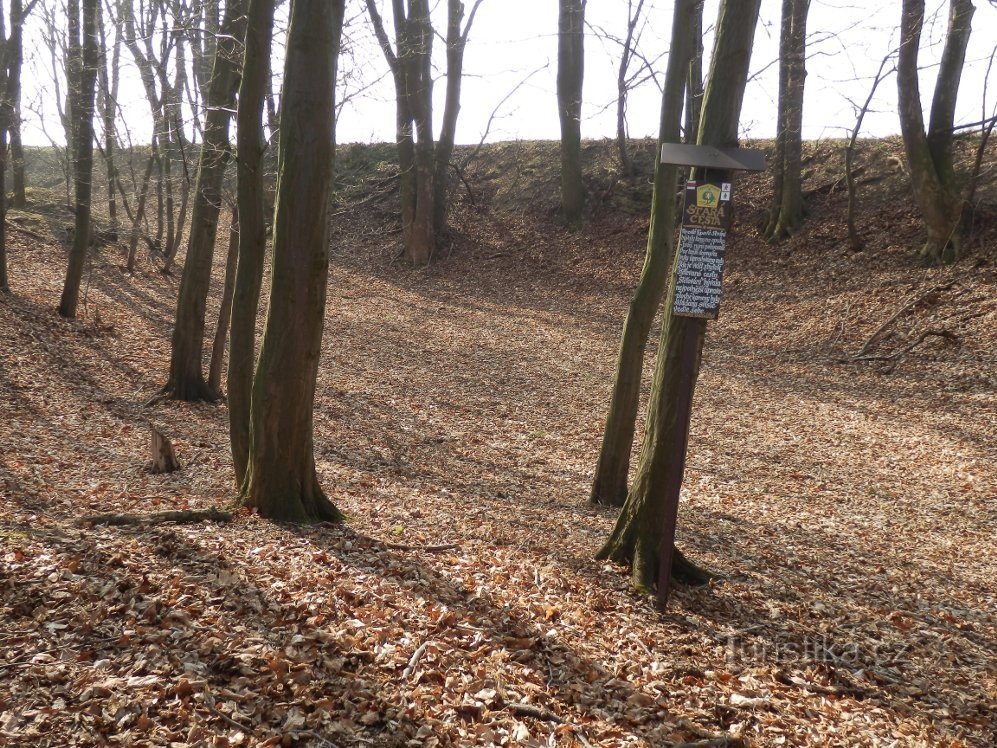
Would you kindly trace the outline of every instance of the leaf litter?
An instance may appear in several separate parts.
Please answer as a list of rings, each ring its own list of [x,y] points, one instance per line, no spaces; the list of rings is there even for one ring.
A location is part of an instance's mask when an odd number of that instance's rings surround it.
[[[678,542],[724,580],[706,589],[678,588],[665,616],[630,588],[622,569],[592,560],[613,521],[613,510],[586,505],[621,321],[640,265],[645,218],[595,211],[586,235],[564,234],[545,207],[503,212],[458,199],[452,248],[429,270],[411,271],[394,264],[391,197],[337,226],[316,414],[316,458],[322,483],[350,522],[301,528],[275,525],[240,510],[225,524],[82,527],[82,515],[210,508],[233,500],[225,407],[168,403],[141,408],[166,371],[176,281],[146,266],[129,278],[106,249],[94,258],[84,319],[64,322],[53,314],[65,260],[59,248],[12,239],[12,294],[0,300],[0,741],[14,745],[415,746],[665,746],[670,745],[989,746],[997,691],[994,533],[997,317],[992,253],[971,268],[924,270],[910,267],[901,235],[918,230],[910,215],[876,248],[855,256],[833,243],[833,205],[817,202],[805,233],[775,250],[757,241],[744,216],[733,246],[721,319],[711,326],[696,402]],[[887,368],[874,361],[847,361],[911,295],[952,282],[930,302],[912,307],[870,349],[896,351],[928,327],[948,326],[960,341],[927,340]],[[172,438],[183,469],[165,476],[146,471],[149,422]],[[748,182],[745,204],[764,204],[763,188]],[[220,263],[211,299],[217,314]]]

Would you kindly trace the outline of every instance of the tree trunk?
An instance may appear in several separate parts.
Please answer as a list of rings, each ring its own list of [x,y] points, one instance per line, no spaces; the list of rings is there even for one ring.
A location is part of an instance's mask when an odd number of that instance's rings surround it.
[[[582,168],[580,124],[584,70],[584,15],[586,0],[559,0],[557,92],[561,138],[560,142],[561,198],[563,216],[567,226],[573,229],[580,228],[585,199]]]
[[[130,273],[134,272],[137,257],[138,243],[141,236],[141,228],[145,212],[153,168],[155,164],[155,157],[150,155],[147,161],[140,190],[138,194],[136,211],[133,217],[126,263],[126,270]]]
[[[7,131],[0,125],[0,292],[5,293],[9,291],[8,265],[6,243],[6,214],[7,210],[6,191],[6,167]]]
[[[270,518],[288,521],[339,521],[343,517],[325,495],[316,475],[313,448],[313,406],[321,348],[328,270],[329,236],[328,211],[334,153],[334,92],[339,41],[343,24],[344,0],[296,0],[292,6],[285,62],[282,125],[286,137],[280,137],[280,172],[273,238],[273,268],[270,303],[253,385],[249,461],[243,502]]]
[[[778,241],[795,233],[804,221],[804,208],[801,180],[802,158],[802,123],[804,95],[806,26],[810,0],[783,0],[780,45],[778,123],[776,150],[773,167],[773,198],[764,234],[771,241]]]
[[[231,219],[222,298],[212,346],[212,353],[210,361],[208,383],[209,387],[216,392],[221,392],[221,377],[227,338],[231,316],[231,311],[239,244],[239,221],[237,204],[233,204],[231,212]]]
[[[251,0],[246,41],[246,55],[238,99],[237,125],[239,250],[232,307],[228,378],[229,428],[236,482],[241,487],[245,478],[248,459],[250,405],[255,354],[255,331],[260,298],[266,248],[266,233],[264,183],[264,156],[266,145],[263,129],[263,109],[270,79],[270,59],[275,9],[275,0]]]
[[[962,237],[962,203],[955,175],[952,152],[954,110],[974,11],[971,0],[951,0],[948,28],[934,92],[928,134],[925,133],[919,86],[917,61],[924,15],[924,0],[904,0],[901,24],[901,39],[898,57],[898,106],[902,133],[915,197],[926,229],[927,239],[921,251],[922,258],[929,263],[949,262],[958,260]]]
[[[4,49],[6,69],[6,92],[5,97],[10,107],[9,115],[6,124],[9,134],[13,182],[13,195],[11,203],[14,208],[26,208],[26,178],[23,146],[21,138],[21,71],[23,59],[23,29],[25,20],[23,8],[23,0],[11,0],[10,7],[11,31]]]
[[[616,134],[617,148],[621,171],[626,178],[634,174],[634,165],[628,149],[628,138],[626,114],[629,89],[632,82],[628,76],[629,66],[633,58],[636,45],[635,32],[641,16],[644,0],[638,0],[634,9],[634,0],[628,0],[628,10],[627,29],[623,42],[620,60],[617,71],[617,89]]]
[[[447,71],[446,76],[446,97],[440,135],[435,148],[433,186],[433,232],[438,241],[446,231],[446,218],[449,205],[450,163],[454,146],[456,129],[460,107],[460,98],[464,52],[470,25],[470,20],[466,31],[462,32],[461,25],[465,5],[459,0],[448,0],[448,22],[446,42]]]
[[[684,356],[693,351],[694,372],[698,372],[705,328],[705,320],[674,316],[671,312],[671,301],[674,296],[678,265],[677,256],[673,260],[644,438],[635,480],[613,531],[598,556],[629,565],[633,582],[639,589],[650,590],[656,586],[660,559],[660,545],[666,480],[681,481],[681,466],[674,462],[674,444],[688,439],[687,426],[679,417],[676,385]],[[730,146],[737,142],[737,131],[760,0],[722,0],[710,73],[705,93],[698,142],[705,145]],[[708,576],[680,557],[673,563],[673,577],[682,581],[690,578],[702,580]]]
[[[684,143],[695,143],[698,131],[702,106],[703,88],[703,58],[704,54],[703,35],[703,8],[704,0],[699,0],[695,6],[690,26],[690,31],[693,47],[690,58],[686,88],[686,105],[684,135]]]
[[[590,497],[593,503],[622,506],[626,498],[630,458],[635,430],[645,349],[649,332],[666,286],[668,268],[672,265],[676,212],[676,187],[678,171],[674,165],[662,165],[656,157],[654,186],[650,224],[644,264],[637,288],[631,301],[621,340],[613,391]],[[697,0],[678,0],[674,5],[671,43],[664,83],[658,139],[658,153],[663,142],[677,142],[679,138],[683,96],[691,48],[695,41],[689,33]]]
[[[399,41],[399,59],[405,83],[408,107],[415,130],[414,161],[415,187],[415,208],[406,253],[408,260],[417,266],[430,263],[435,245],[433,198],[435,194],[433,183],[435,164],[435,148],[432,119],[433,113],[433,84],[431,64],[433,33],[428,0],[409,0],[408,18],[404,21],[406,28]]]
[[[204,128],[204,141],[201,149],[193,202],[190,234],[178,298],[176,320],[173,334],[169,379],[163,390],[164,395],[184,401],[216,400],[218,395],[204,379],[202,362],[206,304],[210,284],[216,232],[221,202],[222,181],[230,153],[228,138],[229,123],[239,81],[240,57],[245,32],[247,0],[234,0],[227,4],[209,89]]]
[[[97,33],[97,16],[99,0],[83,0],[82,40],[77,80],[79,88],[74,97],[75,165],[74,172],[75,194],[75,215],[73,243],[70,252],[66,277],[58,311],[63,318],[76,318],[80,287],[90,236],[92,185],[94,92],[99,53]]]

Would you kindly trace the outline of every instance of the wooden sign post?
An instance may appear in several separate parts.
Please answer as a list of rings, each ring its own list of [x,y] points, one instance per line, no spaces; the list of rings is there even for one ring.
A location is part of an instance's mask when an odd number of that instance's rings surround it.
[[[697,168],[695,179],[687,181],[684,193],[682,222],[677,253],[677,279],[671,309],[672,316],[689,318],[683,330],[682,357],[679,381],[675,383],[677,431],[681,438],[672,440],[673,455],[670,463],[678,467],[667,476],[659,557],[660,561],[657,592],[657,608],[664,611],[669,595],[679,499],[684,475],[693,394],[697,375],[696,361],[707,320],[718,318],[727,236],[731,223],[733,190],[732,175],[735,170],[765,170],[764,152],[756,150],[667,143],[662,145],[661,162]]]

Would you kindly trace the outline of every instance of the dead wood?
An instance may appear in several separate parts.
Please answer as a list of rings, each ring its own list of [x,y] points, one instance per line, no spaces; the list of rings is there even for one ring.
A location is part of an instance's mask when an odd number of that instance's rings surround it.
[[[935,286],[922,293],[915,295],[908,300],[869,337],[857,353],[853,354],[850,360],[870,360],[863,358],[869,350],[882,336],[885,331],[898,319],[905,313],[919,304],[928,297],[952,287],[957,281],[952,280]]]
[[[878,355],[855,356],[852,360],[859,361],[895,361],[925,341],[928,337],[941,337],[954,342],[960,342],[961,338],[957,335],[949,330],[935,329],[930,329],[923,332],[909,344],[890,354]]]
[[[77,525],[100,525],[111,526],[154,525],[167,523],[182,524],[190,524],[208,521],[225,523],[231,521],[233,514],[215,507],[201,510],[175,510],[144,514],[111,513],[85,516],[77,521]]]
[[[151,434],[151,473],[158,474],[172,472],[181,468],[170,441],[159,429],[150,424]]]

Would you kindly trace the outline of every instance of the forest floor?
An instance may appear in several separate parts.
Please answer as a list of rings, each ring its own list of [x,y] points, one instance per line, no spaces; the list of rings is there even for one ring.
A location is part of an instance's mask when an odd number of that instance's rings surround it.
[[[240,510],[228,524],[81,526],[87,514],[223,507],[234,499],[225,404],[145,403],[165,379],[177,284],[143,256],[140,271],[128,276],[116,248],[102,248],[91,261],[80,321],[56,317],[67,248],[47,236],[44,220],[12,215],[11,239],[11,295],[0,296],[0,745],[601,746],[992,746],[997,740],[997,552],[997,224],[992,198],[975,213],[977,232],[960,264],[922,269],[911,258],[918,227],[899,177],[870,186],[859,222],[870,244],[859,254],[844,248],[840,188],[819,169],[808,174],[811,214],[804,232],[777,247],[760,242],[755,227],[766,200],[762,181],[744,182],[719,321],[711,323],[696,398],[678,541],[687,554],[722,578],[708,588],[677,588],[664,615],[632,587],[624,569],[592,559],[613,525],[615,511],[586,503],[624,314],[640,267],[646,233],[646,186],[613,181],[593,159],[591,212],[583,233],[565,233],[554,215],[550,143],[493,146],[455,206],[453,239],[428,270],[401,266],[389,164],[359,176],[369,151],[344,151],[340,169],[355,180],[339,195],[315,425],[316,462],[323,486],[349,519],[344,525],[279,526]],[[172,438],[183,469],[163,476],[148,472],[150,423]],[[218,256],[208,324],[216,318],[224,259]],[[850,359],[898,311],[868,352],[891,360]],[[902,352],[930,329],[956,337],[931,336]]]

